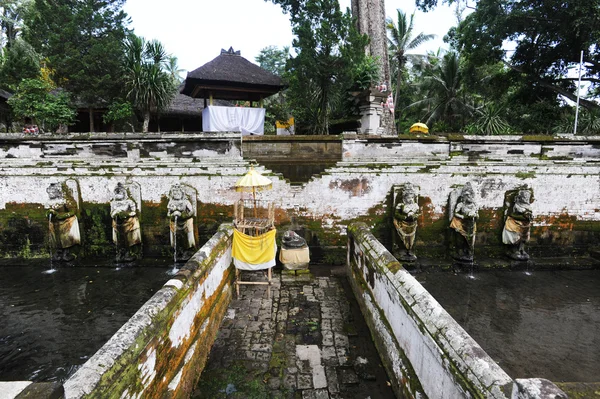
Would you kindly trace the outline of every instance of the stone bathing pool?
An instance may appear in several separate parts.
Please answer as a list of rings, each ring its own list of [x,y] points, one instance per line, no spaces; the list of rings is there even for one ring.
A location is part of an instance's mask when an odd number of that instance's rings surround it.
[[[110,263],[89,263],[75,267],[60,267],[53,273],[44,273],[48,268],[47,261],[34,265],[0,266],[0,381],[27,380],[37,382],[63,382],[69,377],[91,356],[169,279],[167,272],[170,267],[148,267],[145,262],[143,267],[117,268]]]
[[[468,273],[454,274],[446,272],[422,273],[414,276],[451,315],[512,378],[542,377],[555,382],[600,382],[600,270],[565,270],[559,271],[482,271],[469,278]]]

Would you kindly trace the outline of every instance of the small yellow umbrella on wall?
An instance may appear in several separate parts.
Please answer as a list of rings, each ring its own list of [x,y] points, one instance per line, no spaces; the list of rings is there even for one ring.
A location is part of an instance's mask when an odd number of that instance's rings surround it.
[[[428,126],[426,124],[419,122],[412,125],[409,130],[410,133],[423,133],[428,134],[429,132]]]
[[[241,178],[235,183],[235,190],[239,192],[252,192],[254,204],[254,212],[256,215],[256,191],[268,190],[272,188],[272,181],[258,172],[251,166],[249,171]]]

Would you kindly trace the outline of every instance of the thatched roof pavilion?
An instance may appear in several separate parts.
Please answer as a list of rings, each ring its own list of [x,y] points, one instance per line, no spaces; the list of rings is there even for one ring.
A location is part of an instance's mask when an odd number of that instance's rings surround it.
[[[181,93],[196,98],[250,101],[259,101],[278,92],[284,87],[281,78],[241,57],[240,52],[231,48],[227,50],[221,50],[221,54],[211,61],[193,71],[188,73]]]

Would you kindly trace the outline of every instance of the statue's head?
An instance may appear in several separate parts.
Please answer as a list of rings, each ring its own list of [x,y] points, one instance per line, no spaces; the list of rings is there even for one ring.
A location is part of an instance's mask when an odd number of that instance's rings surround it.
[[[123,183],[118,183],[114,190],[114,198],[117,200],[122,200],[127,198],[128,197],[127,190],[122,184]]]
[[[461,197],[463,201],[464,202],[469,203],[473,203],[475,198],[475,193],[470,183],[466,183],[463,187],[461,193]]]
[[[176,200],[180,200],[184,198],[184,192],[182,187],[178,184],[172,186],[170,193],[170,198]]]
[[[50,199],[54,200],[63,198],[63,192],[62,187],[60,183],[51,183],[47,189],[48,190],[46,190],[48,194]]]
[[[402,199],[403,203],[407,204],[411,204],[416,202],[416,192],[413,186],[411,185],[406,185],[402,193]]]
[[[531,191],[527,189],[522,189],[518,191],[515,201],[520,204],[527,204],[531,203]]]

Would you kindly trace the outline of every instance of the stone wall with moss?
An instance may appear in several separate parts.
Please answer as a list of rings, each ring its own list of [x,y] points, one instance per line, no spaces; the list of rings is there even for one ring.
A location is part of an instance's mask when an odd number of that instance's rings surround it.
[[[415,251],[420,258],[446,259],[450,247],[448,201],[451,191],[468,182],[473,186],[480,209],[475,254],[480,258],[502,259],[505,251],[501,242],[505,192],[525,184],[533,189],[535,197],[530,252],[535,258],[544,255],[585,255],[597,247],[600,237],[600,137],[500,136],[401,136],[397,138],[349,135],[341,137],[289,138],[251,137],[241,142],[239,134],[107,134],[38,136],[0,135],[0,255],[7,258],[48,256],[48,232],[45,210],[48,200],[46,190],[49,184],[70,179],[76,181],[80,197],[79,220],[83,242],[75,252],[82,257],[114,255],[108,211],[113,189],[119,183],[135,183],[141,190],[141,224],[144,256],[170,256],[166,203],[170,187],[176,183],[190,185],[197,193],[196,234],[200,245],[212,235],[220,223],[233,220],[233,203],[243,195],[233,189],[235,182],[246,173],[254,155],[288,157],[290,162],[321,161],[322,155],[306,148],[342,147],[331,151],[342,159],[301,185],[291,185],[284,176],[259,165],[255,168],[273,181],[273,189],[256,194],[258,198],[274,200],[276,208],[276,225],[281,232],[289,227],[299,231],[310,244],[313,262],[341,264],[345,259],[346,227],[353,221],[364,221],[388,249],[392,249],[396,238],[392,225],[393,187],[409,182],[420,187],[421,216],[418,222]],[[242,148],[253,148],[246,155]]]
[[[65,398],[120,398],[124,397],[161,398],[183,398],[189,396],[206,363],[210,349],[232,296],[233,271],[231,253],[233,226],[224,224],[172,279],[136,312],[129,321],[64,384]]]
[[[513,381],[498,365],[431,296],[411,274],[407,272],[374,236],[365,223],[353,223],[348,228],[347,270],[353,290],[372,335],[397,397],[464,398],[528,398],[547,399],[566,398],[563,392],[549,381],[535,378]]]

